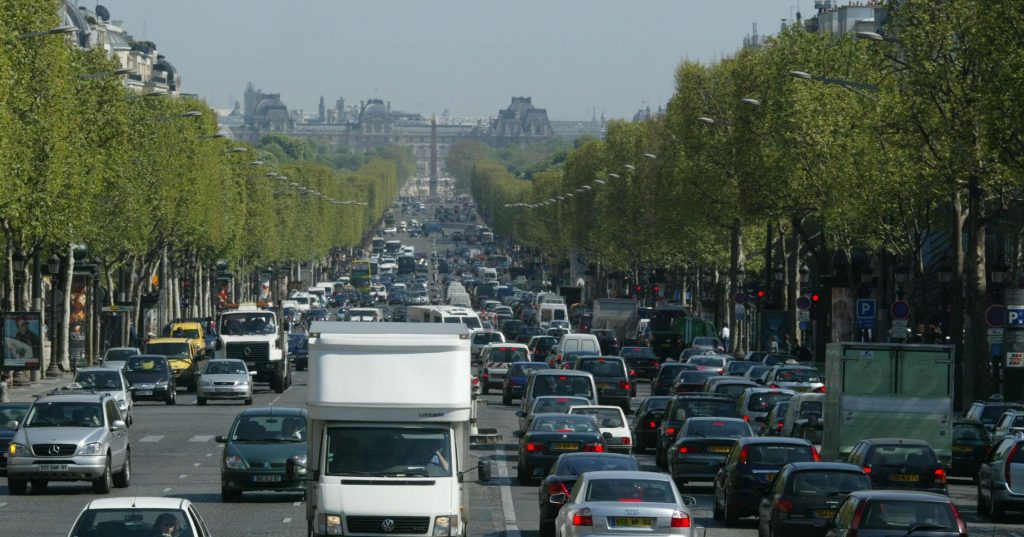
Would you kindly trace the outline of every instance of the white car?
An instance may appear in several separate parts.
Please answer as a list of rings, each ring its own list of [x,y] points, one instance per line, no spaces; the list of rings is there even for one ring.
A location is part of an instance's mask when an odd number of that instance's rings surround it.
[[[582,414],[594,416],[598,423],[600,431],[604,437],[609,450],[629,454],[632,449],[632,435],[625,415],[621,407],[609,405],[590,405],[586,406],[574,406],[569,409],[568,414]]]
[[[384,229],[384,233],[389,235],[393,235],[397,233],[397,229],[393,226],[389,226]]]
[[[203,537],[211,535],[205,523],[191,502],[186,499],[167,497],[149,497],[128,496],[93,500],[84,506],[68,536],[143,535],[172,535],[176,537]]]
[[[696,524],[689,507],[696,504],[695,498],[682,496],[669,476],[662,473],[631,471],[594,471],[581,474],[571,497],[563,493],[554,494],[548,499],[553,503],[564,503],[555,521],[555,534],[562,537],[581,537],[595,535],[609,535],[632,536],[639,534],[665,536],[694,536]]]
[[[197,381],[197,405],[205,405],[209,399],[241,399],[245,405],[251,405],[253,401],[253,381],[252,377],[244,361],[239,359],[214,359],[207,361],[204,368]]]

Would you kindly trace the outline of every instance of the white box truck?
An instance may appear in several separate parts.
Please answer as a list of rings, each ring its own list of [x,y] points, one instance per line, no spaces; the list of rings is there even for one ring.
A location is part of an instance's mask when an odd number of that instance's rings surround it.
[[[609,329],[614,330],[619,339],[624,342],[630,339],[637,324],[637,304],[635,300],[629,299],[602,298],[594,300],[591,329]]]
[[[292,460],[285,471],[307,481],[307,521],[311,536],[337,535],[464,536],[469,510],[462,476],[478,468],[469,458],[472,378],[469,331],[462,323],[369,323],[314,322],[309,331],[308,454],[304,467]],[[490,465],[480,464],[481,479],[489,479]]]

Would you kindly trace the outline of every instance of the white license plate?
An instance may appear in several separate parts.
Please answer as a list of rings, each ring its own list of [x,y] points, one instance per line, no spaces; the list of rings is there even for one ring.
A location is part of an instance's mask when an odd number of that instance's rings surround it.
[[[139,396],[150,396],[154,395],[152,390],[147,390],[145,391],[136,391],[135,394]]]
[[[64,464],[42,464],[37,466],[40,471],[57,471],[55,472],[65,471],[68,469],[68,465]]]
[[[254,482],[261,482],[259,483],[268,482],[282,482],[282,475],[253,475],[252,478]]]

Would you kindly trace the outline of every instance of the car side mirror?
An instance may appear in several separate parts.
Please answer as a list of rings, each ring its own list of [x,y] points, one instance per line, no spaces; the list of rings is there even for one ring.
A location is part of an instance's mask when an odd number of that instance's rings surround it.
[[[523,432],[518,430],[514,431],[513,432],[513,436],[516,438],[522,438],[523,434]]]
[[[126,422],[122,420],[114,420],[111,425],[111,431],[118,431],[125,430],[127,427]]]
[[[520,418],[524,418],[526,417],[526,413],[522,410],[519,410],[515,412],[515,415]]]
[[[565,493],[557,493],[549,496],[548,502],[555,505],[561,505],[565,504],[568,498]]]
[[[252,377],[255,377],[257,374],[257,372],[255,371],[248,371],[248,375]]]
[[[7,426],[10,430],[14,431],[18,430],[19,426],[19,421],[17,420],[11,420],[7,422]]]
[[[683,505],[688,507],[697,505],[697,499],[691,496],[682,496]]]
[[[223,444],[227,442],[227,440],[226,436],[222,435],[217,435],[215,438],[215,442],[221,444]]]

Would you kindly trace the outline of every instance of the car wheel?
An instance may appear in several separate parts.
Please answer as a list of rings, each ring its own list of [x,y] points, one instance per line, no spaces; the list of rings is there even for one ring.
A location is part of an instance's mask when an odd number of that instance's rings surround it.
[[[244,402],[244,405],[248,406],[253,404],[253,399],[250,395],[250,397],[246,398]]]
[[[511,396],[507,393],[503,393],[502,400],[502,404],[506,406],[511,406],[512,402]]]
[[[987,516],[991,516],[989,508],[986,502],[984,501],[980,484],[977,488],[977,493],[976,510],[979,515]]]
[[[207,404],[207,403],[206,399],[201,397],[197,397],[197,405],[203,406]]]
[[[279,394],[284,392],[285,388],[284,384],[284,380],[276,377],[271,381],[271,386],[275,393]]]
[[[713,499],[713,519],[716,521],[722,521],[724,518],[724,513],[718,502],[718,498],[717,487]]]
[[[166,401],[165,401],[167,405],[176,405],[176,392],[173,388],[169,390],[169,392]]]
[[[723,495],[723,519],[726,527],[730,527],[735,526],[738,520],[738,517],[734,511],[730,509],[729,504],[728,497]]]
[[[48,481],[44,479],[35,479],[31,481],[31,486],[34,492],[42,493],[46,490],[48,485]]]
[[[533,471],[532,468],[524,464],[520,464],[517,468],[517,479],[521,485],[530,485],[532,480],[532,475]]]
[[[131,477],[131,469],[130,450],[126,454],[125,462],[121,471],[113,476],[113,484],[118,488],[126,488],[129,486]]]
[[[221,494],[222,498],[222,502],[227,503],[239,502],[242,498],[242,492],[238,490],[234,490],[225,488],[222,488]]]
[[[8,487],[10,495],[22,495],[26,494],[28,487],[28,481],[21,479],[8,477]]]
[[[112,487],[111,461],[109,455],[108,455],[103,475],[96,479],[92,483],[94,493],[101,494],[108,494]]]
[[[555,533],[555,524],[553,520],[549,521],[544,521],[542,520],[539,526],[539,533],[540,537],[554,537]]]
[[[1005,518],[1005,509],[1003,505],[995,499],[994,495],[990,490],[990,495],[988,503],[988,511],[993,522],[1002,522]]]

